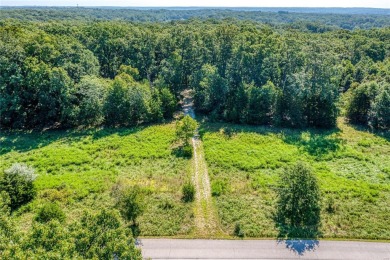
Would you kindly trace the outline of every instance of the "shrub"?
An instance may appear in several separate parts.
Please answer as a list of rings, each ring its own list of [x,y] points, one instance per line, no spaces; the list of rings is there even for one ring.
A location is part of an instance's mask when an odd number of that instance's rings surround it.
[[[190,145],[185,145],[184,147],[183,145],[182,152],[184,157],[191,158],[193,154],[193,147]]]
[[[15,163],[8,169],[4,171],[4,174],[0,180],[0,190],[7,192],[10,198],[10,206],[11,210],[15,210],[24,204],[29,202],[34,198],[36,194],[36,190],[33,183],[36,177],[33,169],[24,164]]]
[[[159,205],[158,207],[164,210],[170,210],[174,208],[175,206],[174,202],[167,199],[164,199]]]
[[[172,152],[175,156],[190,159],[192,157],[193,153],[193,148],[190,144],[186,144],[184,145],[179,146],[175,148],[174,148]]]
[[[245,237],[245,232],[243,230],[240,222],[237,222],[235,225],[234,231],[234,235],[241,238]]]
[[[8,194],[6,192],[2,191],[0,193],[0,240],[6,239],[14,232],[14,228],[11,222],[10,215],[10,210],[9,206],[10,202],[10,198]]]
[[[194,201],[195,195],[195,188],[192,182],[189,181],[185,183],[182,189],[183,197],[182,195],[182,200],[185,202],[190,202]]]
[[[330,197],[327,201],[326,208],[326,212],[330,214],[332,214],[336,212],[336,208],[335,201],[333,197]]]
[[[20,236],[15,227],[15,224],[11,216],[9,206],[11,202],[8,193],[4,191],[0,191],[0,259],[27,259],[25,258],[19,257],[21,252],[20,253],[19,242]]]
[[[65,215],[61,208],[56,204],[54,203],[48,203],[39,209],[39,210],[35,218],[35,220],[41,223],[46,223],[54,219],[60,221],[58,222],[63,222],[65,219]]]
[[[221,180],[217,180],[212,182],[211,187],[212,196],[219,196],[223,194],[227,191],[227,183]]]

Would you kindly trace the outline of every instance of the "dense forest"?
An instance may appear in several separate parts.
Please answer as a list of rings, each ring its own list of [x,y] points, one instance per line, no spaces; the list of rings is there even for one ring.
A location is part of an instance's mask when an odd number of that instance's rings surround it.
[[[353,123],[367,125],[374,128],[385,129],[390,126],[390,27],[351,31],[339,29],[322,32],[311,32],[304,29],[272,26],[250,21],[228,20],[206,20],[172,21],[168,23],[151,23],[116,21],[61,21],[33,22],[10,20],[2,20],[0,26],[0,96],[0,121],[2,129],[66,128],[79,126],[116,125],[137,125],[142,123],[163,121],[172,117],[183,89],[193,89],[195,93],[195,104],[197,111],[205,115],[211,120],[260,125],[271,125],[287,127],[310,127],[331,128],[335,126],[337,117],[342,113]]]
[[[0,11],[2,19],[6,19],[11,18],[26,21],[72,20],[119,20],[135,22],[166,22],[193,19],[198,19],[203,20],[210,19],[215,20],[230,19],[259,22],[274,26],[319,32],[335,29],[366,29],[384,27],[390,26],[390,11],[387,9],[363,8],[167,8],[163,9],[155,8],[137,8],[101,7],[97,8],[55,7],[3,7]]]

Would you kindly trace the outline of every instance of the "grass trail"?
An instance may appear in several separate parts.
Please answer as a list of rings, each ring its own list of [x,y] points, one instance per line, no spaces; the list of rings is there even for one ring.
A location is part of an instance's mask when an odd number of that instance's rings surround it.
[[[221,231],[219,227],[219,223],[214,203],[213,203],[211,195],[210,181],[208,173],[207,166],[206,162],[204,158],[204,154],[201,140],[196,136],[192,138],[192,142],[194,150],[193,159],[194,168],[193,181],[195,185],[196,191],[196,197],[194,213],[195,215],[195,233],[197,237],[214,237],[218,235]]]
[[[211,194],[210,180],[209,178],[206,161],[204,157],[204,153],[201,140],[199,137],[197,130],[195,135],[192,139],[193,151],[193,171],[192,180],[195,186],[196,192],[195,203],[194,207],[195,225],[194,235],[197,237],[208,238],[215,237],[221,234],[221,230],[219,227],[219,223],[216,208],[213,202]],[[195,119],[195,115],[193,107],[193,94],[190,90],[186,90],[181,93],[183,97],[182,105],[184,114],[190,116]]]

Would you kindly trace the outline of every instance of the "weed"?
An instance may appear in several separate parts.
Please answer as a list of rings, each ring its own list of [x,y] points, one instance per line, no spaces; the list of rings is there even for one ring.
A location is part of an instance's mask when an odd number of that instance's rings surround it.
[[[358,130],[339,120],[337,129],[332,131],[311,129],[300,130],[215,123],[202,124],[200,130],[204,145],[205,156],[209,169],[211,183],[226,180],[229,188],[225,193],[214,197],[223,231],[233,235],[237,221],[244,227],[246,237],[274,237],[278,234],[274,227],[273,217],[275,206],[275,194],[278,177],[283,168],[291,165],[298,161],[303,161],[312,166],[319,182],[320,190],[323,195],[321,217],[321,232],[324,237],[341,238],[390,239],[390,221],[388,217],[390,192],[389,172],[390,166],[390,144],[388,138],[365,131]]]

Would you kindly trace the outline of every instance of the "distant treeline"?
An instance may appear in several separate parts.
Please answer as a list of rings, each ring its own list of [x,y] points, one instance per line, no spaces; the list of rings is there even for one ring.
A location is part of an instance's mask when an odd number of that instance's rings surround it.
[[[314,31],[322,32],[326,30],[341,28],[350,30],[355,29],[364,29],[384,27],[390,26],[390,13],[389,9],[360,8],[228,8],[171,8],[163,9],[153,8],[149,9],[145,8],[140,8],[136,9],[107,7],[103,8],[49,7],[27,7],[15,8],[8,7],[0,9],[0,16],[2,20],[10,18],[27,21],[73,20],[120,20],[138,22],[167,22],[180,20],[197,19],[203,20],[212,19],[216,20],[227,19],[232,19],[252,21],[281,26],[302,29],[306,27],[318,27]],[[306,28],[311,31],[314,28]]]
[[[23,129],[50,127],[73,127],[83,125],[134,125],[147,122],[157,122],[170,118],[177,106],[180,91],[189,88],[195,90],[195,105],[197,110],[213,120],[262,125],[275,125],[289,127],[317,127],[330,128],[335,126],[337,117],[342,112],[351,122],[383,129],[390,127],[390,28],[351,31],[343,30],[334,30],[322,33],[313,33],[306,30],[277,28],[255,22],[234,20],[180,21],[165,23],[138,23],[118,21],[73,21],[31,22],[7,20],[0,23],[0,122],[2,128]]]

